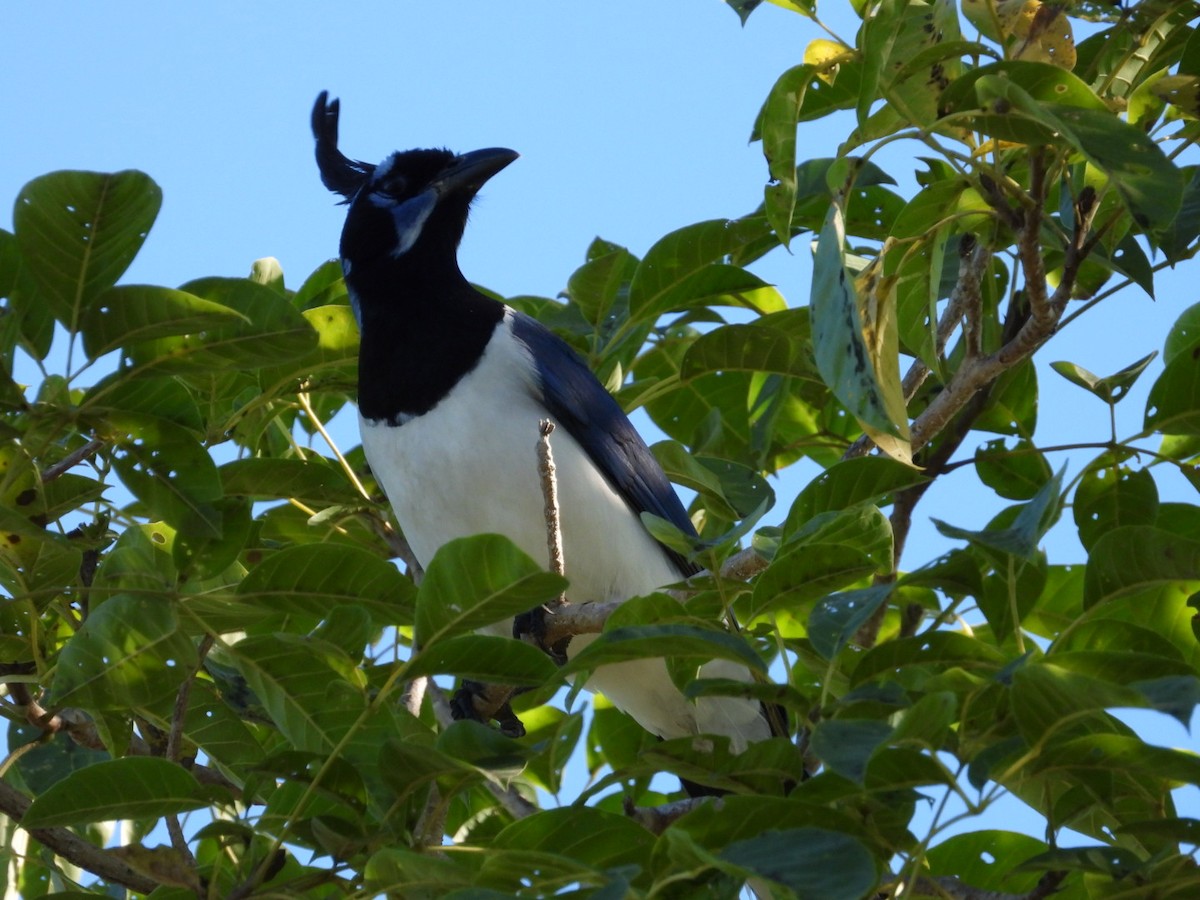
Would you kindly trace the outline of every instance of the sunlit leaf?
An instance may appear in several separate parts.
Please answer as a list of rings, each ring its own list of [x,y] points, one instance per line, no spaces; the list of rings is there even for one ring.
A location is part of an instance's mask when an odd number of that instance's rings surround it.
[[[904,440],[907,435],[907,421],[893,422],[887,397],[872,366],[871,355],[864,339],[858,299],[844,262],[844,232],[841,212],[835,203],[831,208],[819,240],[815,260],[810,304],[812,319],[814,354],[818,371],[835,396],[863,423],[884,434]]]
[[[506,538],[495,535],[479,535],[449,542],[441,547],[429,564],[417,595],[415,625],[415,640],[418,646],[427,649],[436,641],[464,634],[528,611],[556,597],[567,588],[566,580],[543,570]]]
[[[20,191],[14,212],[14,228],[23,257],[38,287],[40,297],[48,306],[56,319],[72,333],[77,330],[84,315],[103,292],[114,285],[135,257],[155,219],[161,203],[161,190],[147,175],[133,170],[109,174],[79,171],[61,171],[35,178]]]

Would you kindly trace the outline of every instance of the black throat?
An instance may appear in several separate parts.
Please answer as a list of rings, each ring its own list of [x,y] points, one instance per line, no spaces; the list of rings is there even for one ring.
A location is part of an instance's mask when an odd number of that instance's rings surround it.
[[[363,417],[397,424],[430,411],[477,364],[504,313],[504,306],[474,289],[459,270],[452,253],[441,265],[428,255],[419,260],[406,253],[398,258],[383,257],[346,275],[347,286],[358,301],[361,320],[358,405]]]

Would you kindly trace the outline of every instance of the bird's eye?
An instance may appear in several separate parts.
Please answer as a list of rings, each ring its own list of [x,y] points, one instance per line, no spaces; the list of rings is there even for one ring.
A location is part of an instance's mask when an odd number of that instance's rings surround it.
[[[393,199],[399,200],[405,196],[407,191],[407,180],[402,177],[390,177],[378,186],[376,190],[381,193]]]

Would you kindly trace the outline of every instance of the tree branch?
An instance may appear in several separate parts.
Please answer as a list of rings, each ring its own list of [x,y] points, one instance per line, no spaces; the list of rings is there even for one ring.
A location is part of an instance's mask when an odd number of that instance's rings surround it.
[[[671,825],[680,818],[703,805],[713,803],[718,811],[722,808],[723,802],[720,797],[710,796],[690,797],[653,807],[642,807],[634,805],[627,797],[624,803],[624,812],[626,816],[656,835],[660,835]]]
[[[42,483],[56,479],[80,463],[94,455],[105,445],[104,441],[97,439],[92,439],[82,446],[71,452],[61,460],[45,469],[41,474]]]

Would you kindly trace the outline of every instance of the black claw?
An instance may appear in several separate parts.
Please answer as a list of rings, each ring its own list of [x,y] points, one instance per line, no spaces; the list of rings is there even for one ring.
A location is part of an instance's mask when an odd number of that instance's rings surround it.
[[[476,704],[476,698],[484,695],[486,688],[482,683],[464,679],[461,687],[453,694],[449,702],[452,717],[455,721],[466,720],[484,722]],[[491,716],[497,723],[502,734],[511,738],[521,738],[527,733],[523,725],[507,701]]]
[[[567,651],[570,641],[569,636],[560,640],[554,644],[548,646],[545,640],[547,632],[546,618],[554,613],[545,606],[539,606],[514,618],[513,627],[514,638],[532,643],[548,655],[560,667],[567,663]]]

